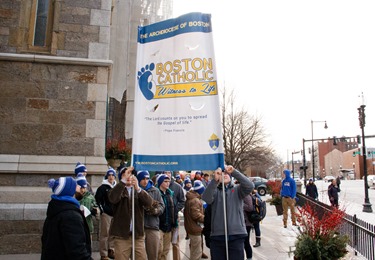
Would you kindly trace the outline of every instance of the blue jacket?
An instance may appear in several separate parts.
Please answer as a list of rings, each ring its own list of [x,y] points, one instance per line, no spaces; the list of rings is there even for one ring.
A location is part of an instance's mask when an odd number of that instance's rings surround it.
[[[290,177],[290,171],[288,170],[284,170],[283,173],[285,174],[285,178],[282,181],[281,191],[281,195],[282,197],[286,196],[290,197],[294,199],[296,196],[296,184],[294,179]]]

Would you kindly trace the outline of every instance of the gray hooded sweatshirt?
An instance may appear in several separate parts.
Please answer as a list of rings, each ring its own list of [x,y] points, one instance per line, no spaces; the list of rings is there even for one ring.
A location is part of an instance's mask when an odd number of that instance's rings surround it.
[[[228,236],[248,235],[247,234],[244,218],[243,207],[243,200],[247,195],[251,193],[254,188],[254,184],[244,175],[235,169],[231,176],[235,178],[240,184],[236,185],[231,181],[225,189],[226,199],[226,214],[227,218]],[[211,204],[212,209],[211,218],[211,236],[225,236],[223,201],[223,192],[222,185],[218,186],[218,182],[213,179],[209,184],[202,195],[202,199],[208,204]]]

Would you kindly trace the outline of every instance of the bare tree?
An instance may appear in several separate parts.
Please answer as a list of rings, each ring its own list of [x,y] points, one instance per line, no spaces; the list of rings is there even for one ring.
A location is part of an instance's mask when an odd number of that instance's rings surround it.
[[[275,161],[274,152],[270,145],[266,145],[266,135],[260,118],[254,116],[250,116],[243,108],[237,111],[235,108],[234,95],[232,90],[228,97],[224,86],[222,105],[222,117],[223,139],[223,143],[226,163],[232,165],[239,170],[243,172],[250,167],[254,170],[258,171],[258,170],[265,174],[267,168],[271,166]]]

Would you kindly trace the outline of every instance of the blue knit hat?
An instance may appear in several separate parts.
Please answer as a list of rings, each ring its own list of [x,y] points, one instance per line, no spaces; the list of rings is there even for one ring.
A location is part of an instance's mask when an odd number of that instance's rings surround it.
[[[198,180],[195,180],[194,182],[194,186],[191,188],[195,191],[200,194],[202,194],[204,192],[205,188],[202,182]]]
[[[124,167],[120,169],[119,172],[119,177],[118,175],[119,180],[121,180],[123,172],[124,174],[127,169],[127,167]]]
[[[181,177],[178,173],[175,177],[176,181],[177,180],[181,179]]]
[[[191,182],[190,178],[185,178],[184,182],[185,186],[187,183],[191,183]]]
[[[48,180],[48,185],[52,190],[54,195],[59,196],[69,196],[73,197],[76,191],[77,183],[72,177],[61,177],[57,180],[53,179]]]
[[[108,179],[108,176],[111,175],[113,175],[116,179],[116,173],[115,169],[114,169],[111,167],[110,166],[106,173],[105,178],[106,179]]]
[[[197,171],[196,170],[195,175],[199,175],[203,176],[203,172],[199,171]]]
[[[87,172],[87,169],[85,165],[79,162],[76,164],[75,171],[75,175],[79,175],[77,174],[79,173]]]
[[[77,184],[78,185],[82,188],[87,188],[87,182],[86,178],[82,173],[78,173],[76,180]]]
[[[138,180],[139,183],[141,181],[145,178],[150,178],[149,172],[147,171],[141,170],[143,171],[138,171],[137,174],[137,176],[136,176]]]
[[[165,174],[160,174],[157,179],[158,180],[156,180],[159,188],[161,185],[164,181],[166,179],[170,180],[170,178]]]

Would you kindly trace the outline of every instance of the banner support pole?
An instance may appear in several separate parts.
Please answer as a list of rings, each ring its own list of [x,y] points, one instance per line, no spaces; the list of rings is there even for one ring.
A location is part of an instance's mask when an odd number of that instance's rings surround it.
[[[222,179],[222,184],[223,204],[224,222],[225,237],[226,255],[226,259],[230,260],[229,259],[228,246],[228,236],[227,223],[226,206],[226,195],[224,179],[224,172],[223,170],[221,175]]]

